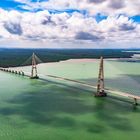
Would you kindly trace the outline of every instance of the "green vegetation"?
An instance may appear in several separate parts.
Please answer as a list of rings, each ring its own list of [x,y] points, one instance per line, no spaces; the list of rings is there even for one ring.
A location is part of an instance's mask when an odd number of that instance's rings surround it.
[[[55,62],[59,61],[64,60],[75,58],[100,58],[100,56],[103,56],[105,58],[128,58],[132,56],[134,54],[131,52],[123,52],[123,49],[0,49],[0,67],[18,66],[19,66],[25,62],[32,54],[34,52],[36,53],[43,62]]]

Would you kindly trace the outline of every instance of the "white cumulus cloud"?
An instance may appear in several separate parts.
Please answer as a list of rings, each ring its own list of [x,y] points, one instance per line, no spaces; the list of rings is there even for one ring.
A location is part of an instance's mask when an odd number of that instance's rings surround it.
[[[135,1],[129,0],[81,0],[83,1],[75,0],[53,0],[38,2],[33,2],[30,0],[15,0],[13,1],[24,3],[21,7],[32,11],[27,12],[21,12],[14,10],[7,11],[7,10],[0,9],[0,40],[14,40],[21,41],[41,42],[45,44],[47,42],[66,42],[79,43],[80,45],[84,42],[92,43],[97,45],[102,42],[102,43],[111,42],[134,42],[139,41],[140,33],[140,24],[133,21],[129,16],[132,15],[138,15],[140,11],[139,4],[140,6],[140,0]],[[74,12],[68,13],[63,9],[70,9],[85,10],[87,11],[86,15],[79,12]],[[101,13],[103,15],[107,15],[107,17],[99,22],[97,22],[95,16],[97,13]],[[57,13],[50,13],[49,11],[50,9],[55,10],[64,10],[63,12]],[[33,12],[33,10],[38,8],[43,10],[37,12]]]

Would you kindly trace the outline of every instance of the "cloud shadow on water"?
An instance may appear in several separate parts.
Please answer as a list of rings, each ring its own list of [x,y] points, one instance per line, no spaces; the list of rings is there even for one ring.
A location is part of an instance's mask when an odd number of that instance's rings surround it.
[[[31,87],[31,91],[20,94],[15,96],[11,99],[6,101],[10,105],[5,107],[0,107],[0,114],[4,116],[18,115],[22,117],[32,123],[54,127],[76,129],[84,129],[90,133],[102,133],[107,131],[108,127],[114,128],[120,130],[126,131],[130,131],[134,130],[129,120],[126,116],[131,112],[131,109],[121,102],[110,98],[97,98],[91,97],[92,93],[91,93],[67,86],[52,83],[44,82],[38,81],[40,82],[33,82],[30,86],[35,88],[33,90]],[[85,115],[85,120],[78,119],[79,117]],[[90,113],[90,120],[86,115]],[[93,115],[93,120],[91,119]]]

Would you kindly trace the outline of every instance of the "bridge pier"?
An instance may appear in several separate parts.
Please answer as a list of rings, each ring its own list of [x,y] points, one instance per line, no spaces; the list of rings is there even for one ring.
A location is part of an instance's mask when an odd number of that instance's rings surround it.
[[[21,72],[19,70],[18,74],[21,75]]]
[[[137,99],[135,97],[134,99],[134,103],[133,103],[136,107],[138,104]]]
[[[21,70],[21,75],[24,76],[24,72],[22,71]]]
[[[16,72],[15,70],[15,74],[18,74],[17,70]]]

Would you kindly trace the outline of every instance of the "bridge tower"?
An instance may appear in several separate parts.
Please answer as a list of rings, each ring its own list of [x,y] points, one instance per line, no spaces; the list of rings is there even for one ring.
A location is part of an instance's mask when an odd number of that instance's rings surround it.
[[[37,66],[36,62],[35,55],[33,52],[32,57],[32,65],[31,74],[30,78],[33,79],[38,79],[39,78],[37,74],[37,68],[36,64]]]
[[[96,92],[95,97],[103,97],[107,96],[107,95],[104,90],[104,61],[102,56],[100,59],[99,73],[98,77],[97,90],[97,94]]]

